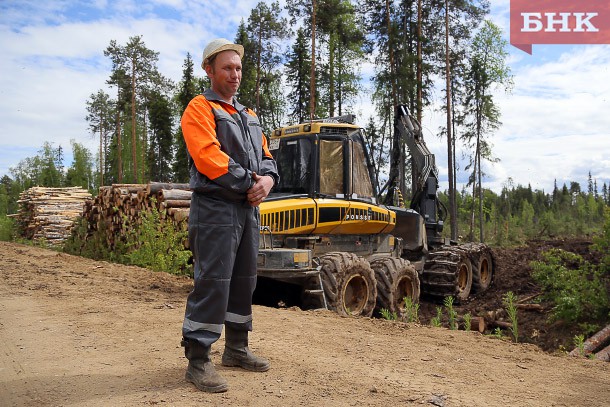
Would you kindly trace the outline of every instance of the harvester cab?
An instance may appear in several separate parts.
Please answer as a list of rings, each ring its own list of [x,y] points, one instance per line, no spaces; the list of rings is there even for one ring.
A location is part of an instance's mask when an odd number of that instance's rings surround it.
[[[370,162],[361,129],[353,124],[353,115],[339,117],[297,125],[276,130],[270,141],[270,149],[275,155],[282,172],[280,183],[274,188],[272,197],[291,195],[306,195],[313,197],[339,198],[349,200],[353,199],[368,202],[376,202],[375,194],[376,190],[372,176]]]

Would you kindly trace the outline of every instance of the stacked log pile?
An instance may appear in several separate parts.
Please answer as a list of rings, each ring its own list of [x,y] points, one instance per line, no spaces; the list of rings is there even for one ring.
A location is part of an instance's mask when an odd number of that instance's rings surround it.
[[[21,193],[18,201],[19,209],[16,218],[16,225],[22,237],[34,240],[43,240],[48,244],[54,246],[61,246],[70,235],[75,221],[82,213],[86,202],[91,199],[91,194],[86,190],[79,187],[56,188],[42,187],[33,187]]]
[[[82,216],[87,220],[88,230],[86,234],[90,235],[97,231],[102,232],[110,249],[114,248],[117,242],[121,241],[132,227],[141,223],[144,211],[158,211],[161,218],[171,220],[178,229],[186,230],[192,192],[188,188],[188,184],[178,183],[162,183],[152,182],[147,184],[117,184],[101,187],[99,195],[87,203]]]

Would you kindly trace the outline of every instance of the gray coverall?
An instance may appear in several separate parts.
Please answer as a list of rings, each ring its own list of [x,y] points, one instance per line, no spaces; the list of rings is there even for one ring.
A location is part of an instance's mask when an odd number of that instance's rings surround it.
[[[193,191],[189,220],[189,244],[193,254],[194,268],[194,290],[188,295],[182,332],[185,339],[198,341],[202,346],[209,346],[219,339],[224,323],[237,330],[252,330],[252,297],[256,284],[256,267],[259,239],[259,209],[248,204],[246,191],[253,186],[252,172],[273,177],[276,185],[279,179],[276,164],[268,150],[266,140],[255,114],[234,100],[234,107],[225,103],[211,90],[206,90],[203,94],[193,99],[183,114],[181,123],[184,137],[192,162],[190,169],[190,186]]]

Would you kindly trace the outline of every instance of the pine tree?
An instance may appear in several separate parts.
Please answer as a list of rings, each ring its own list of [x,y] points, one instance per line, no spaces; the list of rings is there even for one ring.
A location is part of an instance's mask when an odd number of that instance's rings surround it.
[[[466,56],[475,27],[479,26],[483,17],[489,10],[488,2],[475,2],[467,0],[458,0],[456,1],[445,1],[444,7],[445,27],[445,62],[446,90],[445,94],[447,121],[445,132],[447,136],[449,196],[450,200],[449,211],[451,215],[451,237],[456,240],[458,232],[456,220],[457,212],[455,197],[457,185],[457,163],[456,150],[459,128],[464,122],[464,116],[458,102],[464,97],[464,83],[467,71]],[[418,108],[422,105],[418,102]]]
[[[237,34],[235,39],[235,43],[240,44],[244,47],[244,55],[242,59],[242,77],[239,90],[238,99],[245,106],[254,108],[256,104],[256,79],[257,75],[256,66],[256,53],[253,41],[250,39],[250,35],[247,27],[243,20],[242,20],[238,28]]]
[[[410,1],[380,0],[365,0],[359,5],[364,18],[366,31],[373,37],[373,48],[377,50],[375,61],[375,74],[373,78],[374,89],[372,98],[383,123],[391,123],[396,104],[406,104],[410,112],[416,112],[430,101],[431,78],[434,73],[432,63],[436,57],[434,49],[442,48],[440,44],[438,17],[440,9],[439,2],[425,1],[418,14],[418,2]],[[390,167],[390,188],[398,187],[407,197],[407,179],[411,170],[407,163],[407,156],[404,145],[398,138],[393,137]],[[386,131],[391,132],[392,126],[386,125]],[[422,55],[422,59],[418,61],[418,55]]]
[[[320,117],[320,112],[325,110],[319,107],[318,92],[318,87],[319,67],[317,62],[319,58],[319,52],[316,51],[317,43],[317,30],[318,26],[316,20],[319,16],[319,9],[318,5],[321,0],[287,0],[286,7],[291,18],[291,24],[295,24],[298,19],[302,18],[305,32],[310,38],[309,42],[311,47],[310,57],[309,90],[309,117],[311,121],[316,117]]]
[[[96,94],[91,94],[87,102],[87,114],[86,119],[89,123],[89,128],[92,134],[99,137],[98,165],[99,181],[99,186],[104,185],[104,168],[108,145],[108,138],[112,131],[113,118],[114,112],[114,106],[109,95],[102,90],[98,90]]]
[[[571,181],[570,184],[569,191],[572,196],[580,195],[582,192],[581,187],[579,183],[574,181]]]
[[[374,170],[373,172],[375,177],[375,183],[378,187],[380,182],[379,177],[383,169],[388,164],[388,153],[389,149],[387,145],[389,140],[388,139],[383,131],[379,131],[379,127],[372,116],[371,116],[365,129],[365,142],[367,143],[369,154]]]
[[[482,215],[482,159],[493,162],[490,142],[483,137],[499,127],[499,119],[500,113],[493,101],[492,89],[499,86],[503,87],[508,90],[512,81],[509,68],[506,64],[507,51],[505,49],[508,43],[502,37],[500,28],[495,25],[490,21],[486,19],[480,31],[475,37],[472,44],[472,52],[470,60],[470,66],[466,83],[466,97],[464,105],[472,107],[465,111],[468,129],[464,135],[474,146],[470,167],[472,171],[471,181],[473,186],[473,198],[478,187],[479,204],[480,232],[479,240],[483,242]],[[474,218],[474,207],[472,213]]]
[[[310,73],[311,62],[308,47],[308,38],[304,29],[298,28],[295,41],[287,55],[287,61],[285,67],[286,79],[290,89],[287,96],[289,106],[288,117],[293,121],[300,123],[304,122],[308,116]]]
[[[320,93],[324,95],[322,102],[326,108],[325,115],[331,116],[340,115],[349,109],[349,105],[357,93],[360,76],[358,68],[364,60],[364,52],[365,36],[361,22],[352,3],[346,0],[324,0],[318,2],[316,25],[320,47],[320,51],[324,56],[324,62],[319,65],[322,69],[320,85],[324,88]]]
[[[151,50],[146,47],[140,36],[131,37],[125,46],[118,45],[116,41],[112,40],[104,52],[105,56],[111,57],[115,71],[120,70],[128,75],[130,90],[130,120],[127,125],[131,135],[130,141],[132,173],[131,178],[133,182],[142,181],[145,171],[142,165],[138,166],[138,163],[143,164],[147,141],[144,133],[147,125],[138,122],[139,103],[144,104],[142,97],[146,87],[161,83],[163,79],[156,68],[159,53]]]
[[[183,65],[182,78],[178,85],[178,91],[175,97],[178,119],[179,121],[184,111],[192,99],[198,94],[197,81],[194,75],[194,64],[190,54],[188,52]],[[180,182],[185,183],[189,181],[189,175],[188,154],[182,132],[181,126],[178,126],[174,139],[175,157],[172,169],[173,175],[172,179],[176,182]]]
[[[154,92],[151,99],[148,104],[148,108],[150,117],[150,127],[151,133],[148,154],[148,159],[150,171],[150,179],[161,182],[168,182],[172,180],[171,166],[172,162],[173,144],[173,136],[172,132],[173,124],[173,118],[172,111],[169,100],[162,94],[158,92]]]
[[[248,30],[253,47],[255,62],[256,79],[254,93],[255,91],[255,101],[254,110],[264,122],[265,113],[261,109],[264,103],[261,99],[261,89],[263,81],[269,82],[275,79],[273,73],[281,61],[280,54],[280,41],[284,39],[288,36],[287,22],[285,18],[280,17],[280,8],[278,2],[274,2],[269,6],[263,2],[259,2],[251,12],[248,22]]]

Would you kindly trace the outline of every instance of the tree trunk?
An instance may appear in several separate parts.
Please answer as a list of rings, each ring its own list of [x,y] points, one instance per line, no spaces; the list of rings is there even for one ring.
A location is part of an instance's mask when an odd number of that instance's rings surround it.
[[[334,76],[335,62],[335,55],[336,45],[335,34],[331,32],[329,40],[329,116],[332,117],[334,116],[335,108],[335,80]]]
[[[392,141],[390,164],[389,178],[386,203],[392,204],[392,188],[398,187],[404,197],[406,191],[404,189],[404,155],[402,151],[401,141],[395,131]],[[385,11],[388,36],[388,46],[390,75],[392,98],[392,109],[395,109],[398,104],[398,98],[395,74],[394,57],[392,32],[391,28],[390,7],[389,0],[386,0],[386,6]]]
[[[132,127],[131,131],[132,137],[132,156],[133,164],[132,162],[133,174],[133,181],[136,182],[138,181],[137,154],[136,133],[136,82],[135,73],[136,69],[135,67],[136,61],[132,57],[132,84],[131,107],[131,113],[132,117],[131,119]]]
[[[337,93],[338,115],[342,116],[343,108],[342,110],[343,100],[343,83],[342,79],[343,71],[343,54],[340,48],[338,56],[338,62],[336,63],[338,72],[337,77]]]
[[[192,197],[192,191],[183,189],[163,189],[156,194],[159,200],[168,201],[176,200],[185,201],[190,201]]]
[[[482,130],[482,112],[483,106],[481,106],[481,113],[480,118],[477,123],[477,149],[476,153],[477,165],[476,167],[477,171],[477,177],[479,200],[479,223],[480,221],[479,230],[480,240],[481,244],[484,240],[483,231],[484,226],[483,223],[483,203],[482,180],[481,157],[481,145],[480,141]],[[482,101],[484,97],[484,91],[481,99]]]
[[[423,79],[422,66],[422,51],[421,47],[422,35],[422,0],[418,0],[417,11],[417,78],[417,119],[420,126],[422,122],[422,110],[423,104],[422,97],[422,83]]]
[[[487,327],[485,321],[486,320],[482,317],[471,317],[470,324],[470,329],[473,331],[477,331],[481,333],[484,333]],[[465,321],[463,317],[459,318],[459,322],[464,326]]]
[[[182,190],[189,190],[189,183],[169,183],[153,182],[149,182],[146,187],[147,195],[151,195],[156,194],[165,190],[171,190],[175,189]]]
[[[256,109],[255,111],[257,115],[260,113],[260,85],[261,67],[262,45],[262,27],[259,26],[258,45],[258,50],[257,57],[256,86],[255,90],[256,96]]]
[[[391,30],[390,7],[389,0],[386,0],[386,20],[388,36],[389,59],[390,67],[390,73],[392,92],[392,99],[394,108],[398,105],[397,98],[396,79],[394,73],[394,61],[393,44]]]
[[[596,353],[595,352],[595,357],[598,361],[599,360],[607,362],[610,362],[610,345],[601,350]]]
[[[316,11],[316,0],[312,0],[312,31],[311,44],[312,48],[311,59],[310,87],[310,121],[313,121],[315,116],[315,92],[316,88],[315,83],[315,60],[316,52],[315,54],[316,31],[315,27]]]
[[[122,155],[122,143],[121,136],[120,113],[120,108],[117,107],[117,120],[116,124],[117,138],[117,150],[118,168],[118,172],[117,179],[120,184],[123,180],[123,176]]]
[[[456,147],[456,142],[457,138],[455,129],[454,114],[452,114],[452,143],[451,147],[452,153],[452,161],[453,165],[452,170],[452,175],[453,181],[450,185],[450,218],[451,216],[450,229],[451,237],[453,240],[457,240],[459,235],[459,227],[457,215],[457,170]],[[452,109],[455,109],[455,104],[452,98]],[[453,91],[452,96],[453,98]]]
[[[478,161],[478,182],[479,204],[479,240],[482,244],[484,241],[484,229],[483,198],[482,180],[481,161],[481,157],[480,150],[479,148]]]
[[[445,0],[445,6],[446,10],[445,15],[445,43],[446,83],[446,96],[447,104],[446,108],[447,120],[447,137],[448,159],[448,173],[449,195],[449,202],[451,217],[451,238],[455,240],[457,237],[457,229],[454,225],[454,220],[457,224],[455,205],[455,192],[453,187],[454,183],[453,181],[454,177],[453,168],[454,170],[452,148],[453,144],[452,139],[452,131],[451,100],[452,96],[451,87],[451,75],[449,41],[449,17],[448,0]]]
[[[475,213],[477,193],[477,184],[479,179],[480,163],[480,138],[482,130],[482,117],[483,113],[482,111],[483,107],[481,104],[482,97],[477,101],[476,114],[476,142],[474,160],[473,176],[472,179],[473,185],[471,214],[470,235],[470,241],[474,241],[475,219]]]
[[[474,241],[475,218],[476,196],[476,155],[474,161],[473,177],[472,194],[472,200],[470,218],[469,241]]]
[[[145,95],[144,99],[143,122],[142,148],[142,158],[143,178],[147,179],[150,175],[151,171],[150,170],[150,164],[147,159],[148,155],[148,146],[147,123],[147,114],[146,105],[149,103]],[[153,152],[153,159],[160,159],[160,154],[157,155],[156,152]]]
[[[587,354],[594,353],[598,351],[603,347],[610,343],[610,325],[607,326],[589,338],[584,343],[583,351]],[[577,348],[570,352],[570,356],[577,356],[580,354],[580,350]]]
[[[100,135],[99,156],[99,172],[100,180],[99,178],[100,183],[99,186],[102,186],[104,182],[104,178],[103,157],[103,140],[105,131],[104,124],[104,117],[103,112],[100,118]]]

